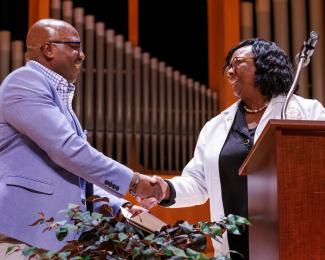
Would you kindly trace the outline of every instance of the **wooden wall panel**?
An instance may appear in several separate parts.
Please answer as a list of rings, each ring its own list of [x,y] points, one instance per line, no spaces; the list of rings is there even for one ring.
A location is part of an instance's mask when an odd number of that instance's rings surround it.
[[[29,0],[29,11],[28,9],[29,15],[28,22],[30,27],[38,20],[44,18],[49,18],[50,16],[50,0]]]
[[[129,9],[129,41],[134,45],[132,46],[136,46],[138,45],[139,37],[139,25],[138,8],[138,4],[139,6],[138,0],[130,0],[128,1]]]
[[[225,1],[221,0],[208,0],[208,43],[209,83],[211,89],[218,92],[219,104],[219,110],[223,110],[235,101],[232,90],[229,84],[222,74],[222,68],[224,61],[224,59],[229,49],[239,42],[240,38],[240,0],[229,0]]]

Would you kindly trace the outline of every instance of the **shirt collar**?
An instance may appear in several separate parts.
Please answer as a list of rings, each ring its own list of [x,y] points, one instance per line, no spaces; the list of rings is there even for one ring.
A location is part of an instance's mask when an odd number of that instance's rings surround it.
[[[70,88],[73,87],[74,89],[74,85],[72,83],[68,83],[68,81],[64,78],[62,76],[39,63],[39,62],[33,60],[28,62],[33,63],[31,64],[35,65],[35,68],[45,76],[46,76],[53,86],[57,88],[58,86],[63,85],[69,86]]]
[[[67,107],[72,109],[72,101],[75,89],[75,88],[74,84],[70,83],[64,78],[60,75],[52,70],[49,69],[38,62],[33,60],[28,62],[29,63],[33,64],[35,69],[41,73],[49,80],[51,85],[55,87],[56,91],[57,90],[60,97],[63,102]]]

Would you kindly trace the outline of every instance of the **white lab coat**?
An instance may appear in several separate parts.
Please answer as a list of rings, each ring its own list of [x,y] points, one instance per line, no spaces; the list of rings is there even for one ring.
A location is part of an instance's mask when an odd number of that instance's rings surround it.
[[[203,204],[210,198],[210,213],[211,221],[218,221],[220,216],[224,216],[224,212],[219,174],[219,155],[235,117],[239,101],[237,102],[206,123],[200,133],[196,146],[193,157],[183,170],[182,175],[175,177],[170,180],[174,186],[176,191],[176,203],[170,207],[185,207]],[[289,103],[287,110],[287,119],[304,120],[325,120],[325,110],[321,103],[316,100],[307,99],[294,95]],[[286,96],[278,96],[271,100],[258,125],[255,133],[254,142],[258,139],[262,131],[270,119],[280,119],[282,106]],[[226,234],[224,234],[222,244],[213,241],[215,252],[219,252],[224,254],[228,252],[229,248]]]

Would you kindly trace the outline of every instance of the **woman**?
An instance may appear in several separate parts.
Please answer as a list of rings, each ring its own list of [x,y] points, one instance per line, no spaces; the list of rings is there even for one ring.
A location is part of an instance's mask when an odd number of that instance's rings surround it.
[[[233,89],[234,95],[240,99],[227,109],[211,120],[201,130],[192,160],[187,165],[184,169],[181,176],[175,177],[167,181],[157,178],[165,192],[164,200],[159,205],[174,207],[186,207],[205,203],[210,198],[210,212],[212,222],[220,217],[231,213],[247,217],[247,178],[238,175],[239,168],[269,120],[281,117],[281,110],[285,99],[285,95],[289,90],[293,80],[292,66],[287,56],[275,43],[259,39],[250,39],[244,41],[229,51],[225,60],[224,71]],[[287,118],[292,119],[325,120],[325,109],[318,101],[305,99],[294,95],[288,105]],[[241,236],[230,236],[225,235],[222,245],[215,242],[214,246],[217,252],[226,253],[230,249],[242,253],[248,260],[248,231]],[[235,255],[232,255],[233,259],[243,259]]]

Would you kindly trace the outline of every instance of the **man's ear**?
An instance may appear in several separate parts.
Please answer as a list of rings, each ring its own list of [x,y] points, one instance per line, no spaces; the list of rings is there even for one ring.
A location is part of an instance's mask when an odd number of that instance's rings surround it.
[[[52,48],[52,44],[49,43],[45,43],[42,47],[41,49],[46,58],[50,58],[50,59],[54,57],[54,49]]]

